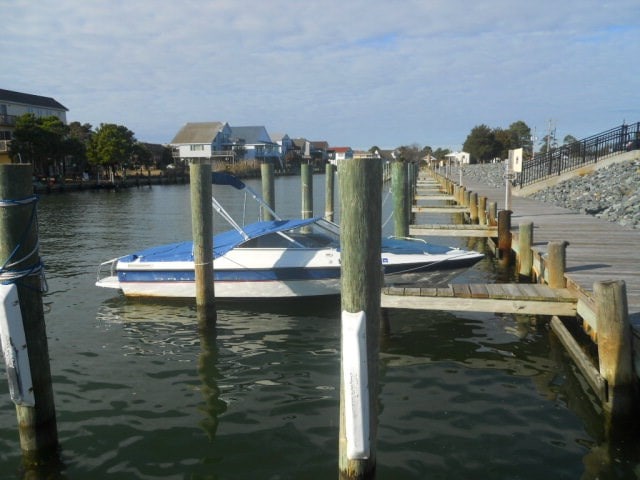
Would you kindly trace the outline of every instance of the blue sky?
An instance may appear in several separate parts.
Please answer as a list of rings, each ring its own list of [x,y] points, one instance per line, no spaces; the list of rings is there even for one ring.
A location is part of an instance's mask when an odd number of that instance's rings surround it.
[[[640,61],[640,2],[636,0],[536,0],[399,0],[395,2],[372,0],[325,0],[298,2],[287,0],[90,0],[0,0],[2,18],[0,88],[54,97],[69,109],[68,120],[92,124],[115,123],[127,126],[141,142],[168,143],[183,124],[192,121],[226,121],[235,126],[264,125],[269,132],[328,141],[330,145],[369,149],[373,144],[385,148],[414,144],[458,150],[474,125],[507,128],[513,121],[524,120],[541,139],[551,120],[560,141],[567,133],[580,138],[623,124],[640,121]]]

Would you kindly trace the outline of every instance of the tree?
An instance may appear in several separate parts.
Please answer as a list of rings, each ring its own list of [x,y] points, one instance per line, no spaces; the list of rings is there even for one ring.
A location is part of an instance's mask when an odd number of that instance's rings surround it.
[[[445,156],[452,152],[448,149],[444,149],[440,147],[438,147],[434,152],[433,150],[432,155],[438,160],[444,160]]]
[[[113,124],[102,124],[91,138],[88,145],[87,152],[87,157],[90,163],[110,169],[113,174],[118,166],[123,166],[128,162],[131,157],[136,140],[133,133],[124,126]]]
[[[67,153],[67,146],[65,142],[69,129],[57,116],[37,117],[33,114],[26,114],[17,118],[11,146],[11,156],[23,162],[28,162],[33,164],[35,174],[54,175],[64,172],[64,159]]]
[[[519,148],[523,148],[525,152],[530,152],[532,147],[532,136],[530,127],[523,121],[519,120],[511,124],[508,129],[510,136],[510,149]]]
[[[483,163],[487,162],[499,155],[502,147],[500,143],[496,140],[495,131],[483,124],[473,128],[463,144],[463,150],[470,154],[472,161]]]
[[[402,146],[397,149],[398,153],[398,158],[400,161],[409,163],[410,162],[416,163],[420,161],[422,157],[421,150],[419,145],[414,143],[410,146]]]

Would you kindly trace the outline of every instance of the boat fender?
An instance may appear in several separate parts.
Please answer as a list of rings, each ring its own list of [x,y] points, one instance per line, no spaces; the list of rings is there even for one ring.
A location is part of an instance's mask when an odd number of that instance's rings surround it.
[[[366,338],[366,312],[351,313],[346,311],[342,311],[341,321],[342,325],[342,364],[345,417],[345,434],[347,446],[347,459],[367,459],[370,453],[369,424],[369,407],[368,376]]]
[[[35,406],[35,401],[29,359],[16,284],[9,284],[0,286],[0,339],[7,372],[11,400],[17,405],[26,406]]]

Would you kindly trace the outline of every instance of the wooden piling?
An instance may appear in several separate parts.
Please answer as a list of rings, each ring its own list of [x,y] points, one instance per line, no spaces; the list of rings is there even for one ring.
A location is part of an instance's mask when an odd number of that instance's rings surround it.
[[[511,229],[511,211],[507,210],[501,210],[498,215],[498,256],[501,261],[508,264],[511,258],[511,247],[512,237],[510,229]]]
[[[0,209],[0,260],[2,264],[3,281],[16,284],[29,361],[35,405],[16,404],[16,412],[19,430],[20,447],[27,467],[39,463],[43,455],[47,456],[56,453],[58,446],[58,440],[56,416],[49,359],[48,344],[42,302],[43,280],[42,275],[42,264],[39,256],[36,205],[36,198],[33,194],[32,171],[32,164],[1,164],[0,169],[0,198],[2,202]]]
[[[195,159],[190,163],[190,191],[195,279],[196,305],[199,310],[201,308],[210,313],[209,317],[215,320],[215,300],[213,266],[213,227],[212,188],[211,161],[207,159]]]
[[[519,268],[518,272],[520,276],[530,278],[532,274],[533,262],[533,254],[532,250],[533,238],[533,222],[524,222],[519,225],[519,247],[518,262]]]
[[[335,167],[332,163],[327,163],[325,170],[325,213],[324,218],[329,221],[333,222],[334,216],[334,191]]]
[[[339,167],[339,184],[341,212],[341,290],[341,302],[343,314],[343,332],[350,315],[363,311],[366,317],[366,353],[362,352],[362,357],[367,359],[367,391],[362,393],[368,395],[368,421],[365,425],[368,430],[368,448],[355,458],[350,458],[345,413],[345,401],[354,398],[349,391],[345,392],[345,383],[350,380],[344,378],[345,356],[352,357],[353,352],[342,351],[341,362],[341,384],[339,454],[339,479],[371,479],[375,476],[376,456],[377,400],[379,338],[381,321],[381,307],[382,268],[380,259],[381,243],[381,163],[374,159],[356,158],[347,162],[342,162]]]
[[[301,213],[303,219],[312,218],[313,216],[313,174],[311,165],[307,164],[301,164],[301,179],[302,209]]]
[[[274,165],[271,163],[262,163],[261,166],[262,194],[263,199],[270,208],[275,211],[275,200],[274,177]],[[261,208],[260,216],[262,221],[274,220],[273,214],[264,208]]]
[[[394,162],[392,166],[392,186],[394,205],[394,235],[401,238],[409,236],[409,209],[407,175],[407,165],[403,162]]]
[[[469,198],[470,220],[470,224],[479,224],[478,211],[478,194],[475,192],[471,192]]]
[[[637,394],[638,380],[634,372],[633,361],[632,332],[629,317],[625,281],[618,281],[595,282],[593,288],[596,305],[598,341],[597,342],[600,374],[604,377],[607,383],[607,397],[604,403],[605,410],[615,419],[629,418],[633,412]]]
[[[487,225],[487,197],[483,196],[479,197],[478,208],[479,224],[482,225]]]
[[[546,280],[549,286],[553,288],[566,288],[566,282],[564,275],[566,268],[566,247],[568,246],[568,242],[564,241],[553,241],[548,243],[547,253]]]
[[[490,226],[496,226],[497,224],[498,217],[497,210],[497,203],[492,201],[490,203],[489,201],[488,217],[488,221]]]

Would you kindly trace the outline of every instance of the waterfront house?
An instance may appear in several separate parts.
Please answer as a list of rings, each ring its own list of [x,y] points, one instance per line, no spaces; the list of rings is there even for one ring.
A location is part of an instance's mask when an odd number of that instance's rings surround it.
[[[39,118],[54,116],[60,119],[63,123],[67,124],[66,113],[68,109],[53,98],[32,94],[0,89],[0,163],[9,163],[11,160],[9,156],[9,146],[15,129],[17,118],[25,114],[32,114]]]
[[[329,162],[337,166],[339,162],[353,158],[354,154],[353,150],[349,147],[330,147],[328,150],[328,156]]]
[[[184,125],[178,132],[170,143],[174,160],[182,163],[195,159],[211,158],[222,159],[233,162],[234,160],[234,154],[231,148],[231,129],[227,122],[191,122]]]
[[[287,154],[293,150],[294,146],[293,141],[287,134],[279,133],[270,134],[272,141],[278,145],[278,150],[282,165],[284,164],[287,158]]]
[[[231,126],[230,143],[231,147],[236,153],[237,160],[256,160],[261,162],[272,163],[280,167],[282,166],[279,145],[272,140],[264,126]]]

